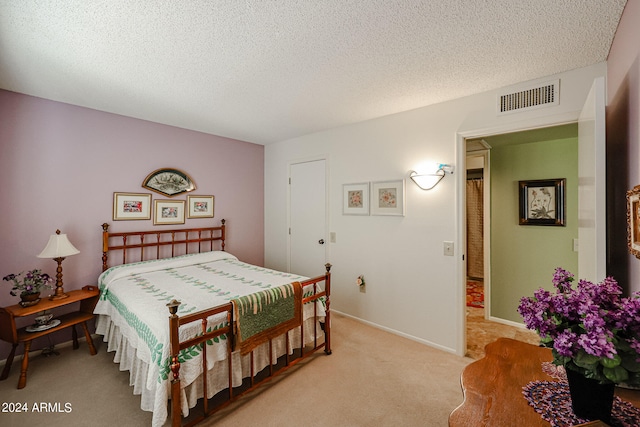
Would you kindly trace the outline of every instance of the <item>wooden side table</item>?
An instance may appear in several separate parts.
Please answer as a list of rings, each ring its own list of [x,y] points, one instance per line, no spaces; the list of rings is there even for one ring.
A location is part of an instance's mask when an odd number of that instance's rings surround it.
[[[18,304],[11,306],[0,308],[0,339],[13,344],[1,376],[0,380],[4,380],[8,377],[17,346],[24,341],[24,354],[17,388],[20,389],[26,386],[27,373],[29,360],[29,352],[32,340],[72,326],[73,349],[79,348],[77,332],[75,328],[76,323],[82,325],[91,355],[95,355],[96,351],[86,322],[94,317],[93,312],[99,297],[99,291],[97,286],[86,286],[81,289],[67,292],[68,298],[53,300],[44,297],[36,306],[23,307]],[[79,310],[56,317],[60,321],[60,325],[41,331],[27,333],[26,328],[17,329],[15,319],[21,317],[35,315],[43,311],[72,304],[79,302]]]
[[[500,338],[485,347],[485,357],[470,364],[462,371],[461,382],[464,398],[464,402],[449,415],[449,427],[484,426],[508,426],[547,427],[551,425],[532,409],[522,394],[522,388],[533,380],[550,381],[555,380],[542,371],[542,362],[553,361],[551,349],[538,347],[530,344],[506,338]],[[640,408],[640,392],[616,387],[616,395]],[[607,425],[599,421],[581,425],[591,427]]]

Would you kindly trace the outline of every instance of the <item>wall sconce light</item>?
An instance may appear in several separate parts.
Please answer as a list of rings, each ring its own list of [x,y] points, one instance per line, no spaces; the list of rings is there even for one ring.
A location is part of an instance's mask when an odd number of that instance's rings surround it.
[[[453,174],[453,166],[446,164],[439,164],[436,172],[432,174],[420,174],[415,171],[411,170],[409,176],[417,186],[424,190],[431,190],[442,180],[446,173]]]
[[[60,230],[56,230],[56,234],[51,235],[49,240],[44,250],[36,257],[43,258],[50,258],[57,262],[56,288],[54,294],[50,299],[55,300],[68,297],[68,294],[64,293],[62,277],[62,261],[68,256],[74,255],[79,253],[79,250],[74,247],[68,239],[66,234],[61,234]]]

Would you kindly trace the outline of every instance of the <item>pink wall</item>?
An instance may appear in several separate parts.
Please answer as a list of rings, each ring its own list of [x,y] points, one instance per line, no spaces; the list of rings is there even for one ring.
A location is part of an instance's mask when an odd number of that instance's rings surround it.
[[[640,70],[639,66],[640,46],[640,1],[629,1],[626,6],[613,42],[607,62],[607,171],[608,214],[611,219],[609,224],[618,224],[609,231],[608,239],[612,247],[625,249],[620,257],[611,257],[610,264],[614,270],[619,265],[628,265],[628,291],[640,291],[640,261],[626,252],[626,202],[624,198],[625,191],[640,184]],[[625,172],[623,178],[616,173],[621,170]],[[616,227],[621,232],[615,232]],[[609,253],[616,253],[615,249]]]
[[[263,146],[83,108],[0,90],[0,199],[4,205],[0,226],[0,277],[37,267],[55,276],[55,261],[35,257],[46,245],[50,234],[59,228],[81,252],[77,255],[67,258],[63,263],[65,289],[70,290],[95,283],[101,270],[101,223],[110,222],[112,231],[153,228],[153,221],[112,221],[113,192],[128,192],[151,193],[154,199],[163,197],[141,187],[142,180],[152,171],[162,167],[178,168],[188,173],[198,186],[194,194],[215,195],[215,219],[186,219],[186,225],[154,227],[173,228],[219,225],[219,219],[226,218],[228,226],[227,250],[247,262],[262,265],[264,261],[264,150]],[[0,281],[0,305],[16,304],[19,298],[9,295],[10,284]],[[8,346],[0,347],[0,361],[6,357]]]

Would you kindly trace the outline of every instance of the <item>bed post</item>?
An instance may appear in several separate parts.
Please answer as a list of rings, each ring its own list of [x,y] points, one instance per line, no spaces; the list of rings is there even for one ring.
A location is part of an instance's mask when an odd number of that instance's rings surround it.
[[[108,257],[107,252],[108,254],[109,233],[108,232],[109,224],[105,223],[102,224],[103,232],[103,241],[102,270],[103,272],[107,270],[108,266]]]
[[[221,250],[224,251],[225,251],[225,247],[226,231],[226,227],[225,225],[226,221],[225,219],[221,219]]]
[[[331,327],[330,310],[330,293],[331,277],[330,270],[332,266],[330,263],[325,264],[326,269],[325,278],[326,307],[325,310],[325,352],[328,356],[332,353],[331,346],[330,331]]]
[[[169,316],[170,339],[170,352],[171,364],[170,366],[173,376],[171,380],[171,418],[172,426],[176,427],[181,425],[180,381],[179,373],[180,369],[180,364],[178,358],[180,347],[180,342],[178,333],[179,325],[179,318],[176,314],[179,306],[181,303],[174,299],[167,306],[171,315]]]

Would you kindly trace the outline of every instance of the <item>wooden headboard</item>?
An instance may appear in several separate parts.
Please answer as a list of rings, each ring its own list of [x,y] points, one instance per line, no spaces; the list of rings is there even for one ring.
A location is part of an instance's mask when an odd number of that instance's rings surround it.
[[[103,232],[103,244],[102,267],[103,272],[109,268],[109,252],[121,251],[122,255],[121,264],[129,263],[152,259],[168,258],[184,254],[205,252],[214,250],[214,242],[220,241],[220,250],[225,250],[225,234],[226,230],[225,219],[221,219],[221,226],[213,227],[182,229],[122,232],[112,233],[108,232],[109,224],[102,224]]]

